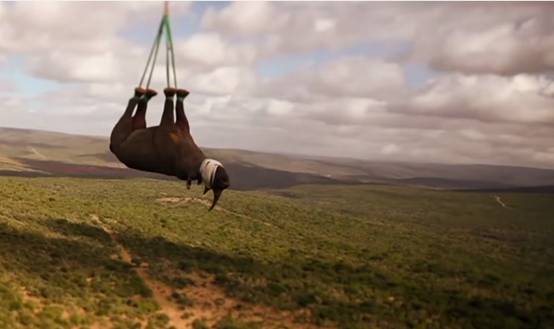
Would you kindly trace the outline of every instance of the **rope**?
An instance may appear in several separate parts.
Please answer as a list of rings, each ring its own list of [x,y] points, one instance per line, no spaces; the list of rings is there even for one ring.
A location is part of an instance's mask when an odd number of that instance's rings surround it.
[[[166,79],[168,89],[170,86],[170,68],[169,70],[170,62],[170,56],[169,58],[170,47],[169,40],[166,36]],[[167,17],[169,16],[164,16],[166,17],[166,21],[164,22],[167,22]],[[167,24],[166,25],[167,27]]]
[[[155,50],[157,54],[157,50],[161,39],[162,32],[163,34],[163,27],[164,21],[163,17],[159,27],[159,28],[150,51],[148,59],[144,70],[139,83],[139,87],[142,87],[144,80],[152,59],[153,54],[154,56],[154,52]],[[154,58],[154,62],[152,65],[156,64],[155,63],[155,59]],[[151,73],[150,76],[148,80],[152,79],[151,78]]]
[[[150,85],[153,74],[154,69],[157,57],[159,46],[161,38],[158,38],[152,64],[148,80],[147,79],[146,89],[148,89]]]
[[[174,87],[177,88],[177,81],[175,63],[175,57],[174,50],[173,41],[170,22],[168,14],[166,21],[166,37],[169,42],[170,52],[171,57],[172,67],[174,82]]]
[[[150,67],[150,71],[146,85],[146,89],[149,88],[152,78],[154,69],[156,62],[162,35],[165,28],[166,42],[166,77],[167,87],[171,87],[171,81],[170,77],[172,72],[174,87],[177,88],[177,82],[173,41],[169,18],[169,8],[167,0],[164,6],[164,14],[161,21],[153,44],[144,70],[140,80],[139,87],[142,87],[147,72]],[[170,65],[172,69],[170,70]]]

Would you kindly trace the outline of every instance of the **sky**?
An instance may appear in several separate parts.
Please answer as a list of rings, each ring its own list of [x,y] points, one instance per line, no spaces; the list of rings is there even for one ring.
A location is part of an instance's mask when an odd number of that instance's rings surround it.
[[[178,84],[190,91],[185,106],[195,140],[201,146],[245,149],[281,153],[345,157],[384,161],[492,164],[554,168],[554,3],[499,3],[305,2],[171,2]],[[91,135],[108,136],[140,79],[162,12],[163,2],[108,2],[88,3],[46,2],[23,3],[0,2],[0,126],[40,129]],[[164,53],[160,53],[152,85],[160,94],[151,101],[147,118],[149,125],[157,125],[160,119],[165,83]]]

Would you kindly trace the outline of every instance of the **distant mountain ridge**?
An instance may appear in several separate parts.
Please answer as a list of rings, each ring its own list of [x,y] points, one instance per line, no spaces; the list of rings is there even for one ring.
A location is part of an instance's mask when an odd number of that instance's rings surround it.
[[[375,183],[420,186],[449,189],[483,189],[497,190],[509,189],[525,191],[550,191],[554,183],[554,170],[522,167],[487,165],[464,165],[381,162],[339,158],[289,155],[230,149],[217,149],[205,148],[207,155],[221,160],[226,166],[232,179],[233,188],[240,189],[279,188],[302,184],[354,184]],[[108,138],[75,135],[45,131],[10,128],[0,128],[0,175],[21,176],[60,176],[110,178],[145,177],[164,179],[172,179],[167,176],[146,173],[126,168],[108,151]]]

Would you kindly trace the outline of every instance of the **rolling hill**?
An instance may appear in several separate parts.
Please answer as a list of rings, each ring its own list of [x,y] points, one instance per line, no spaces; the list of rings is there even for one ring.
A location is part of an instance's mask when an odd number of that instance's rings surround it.
[[[509,193],[498,189],[518,189],[522,192],[548,192],[548,184],[553,184],[553,171],[529,168],[386,163],[336,158],[304,157],[237,150],[208,149],[209,154],[224,161],[238,190],[227,191],[214,211],[207,212],[208,198],[201,196],[201,186],[188,190],[181,182],[124,168],[107,150],[107,139],[28,130],[0,129],[0,177],[0,191],[0,328],[146,328],[155,329],[188,328],[238,329],[279,328],[551,328],[553,324],[554,204],[550,193]],[[488,191],[461,192],[441,189],[480,188]]]
[[[213,212],[207,212],[207,199],[200,197],[200,186],[188,190],[180,182],[138,178],[126,179],[40,178],[0,177],[0,328],[61,328],[212,329],[419,328],[553,328],[554,276],[554,205],[551,194],[469,193],[394,186],[364,185],[305,185],[286,189],[259,191],[228,191]]]
[[[554,170],[507,166],[481,165],[464,165],[405,163],[369,161],[353,159],[276,154],[232,149],[206,149],[207,154],[224,162],[232,178],[233,189],[283,188],[300,184],[354,184],[373,183],[399,185],[422,186],[447,189],[537,189],[543,191],[551,189],[554,184]],[[109,152],[107,138],[84,136],[33,130],[6,128],[0,128],[0,175],[15,176],[56,176],[110,178],[145,177],[168,179],[168,177],[140,172],[126,168]]]

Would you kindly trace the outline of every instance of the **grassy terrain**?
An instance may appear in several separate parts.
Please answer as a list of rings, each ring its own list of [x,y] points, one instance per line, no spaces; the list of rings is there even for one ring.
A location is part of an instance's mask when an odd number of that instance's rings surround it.
[[[106,180],[48,178],[0,178],[0,328],[167,328],[168,320],[148,287],[131,265],[118,259],[118,247],[105,230],[116,232],[120,243],[132,254],[134,264],[149,263],[148,274],[154,279],[176,289],[190,284],[190,273],[209,273],[229,298],[278,310],[307,310],[295,321],[346,328],[446,328],[550,328],[554,326],[554,196],[538,194],[500,194],[506,209],[496,201],[494,194],[450,192],[383,186],[303,186],[290,189],[261,192],[225,192],[219,208],[209,213],[206,206],[197,202],[163,203],[160,198],[199,197],[200,187],[187,191],[183,183],[143,179]],[[264,323],[247,324],[238,319],[224,318],[217,328],[264,328]],[[186,296],[176,295],[186,309],[190,303]],[[194,327],[205,328],[205,322],[196,321]]]

